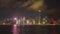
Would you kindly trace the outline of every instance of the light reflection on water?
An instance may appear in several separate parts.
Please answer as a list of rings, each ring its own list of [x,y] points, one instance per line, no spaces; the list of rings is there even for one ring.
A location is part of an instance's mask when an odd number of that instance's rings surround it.
[[[13,26],[13,34],[41,34],[39,33],[44,34],[50,34],[52,31],[51,31],[52,27],[53,26],[35,26],[37,25],[33,26],[27,26],[29,25],[24,26],[19,25],[21,26],[19,26],[15,24]],[[57,29],[54,30],[52,30],[54,31]],[[53,27],[53,29],[54,29],[54,28]],[[57,30],[57,31],[58,31],[59,30]]]
[[[14,24],[13,27],[13,34],[18,34],[18,29],[16,24]]]

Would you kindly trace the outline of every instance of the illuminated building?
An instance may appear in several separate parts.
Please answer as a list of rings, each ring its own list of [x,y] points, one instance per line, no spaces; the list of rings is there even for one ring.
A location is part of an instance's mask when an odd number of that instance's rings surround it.
[[[36,24],[35,20],[33,18],[32,23],[33,25]]]

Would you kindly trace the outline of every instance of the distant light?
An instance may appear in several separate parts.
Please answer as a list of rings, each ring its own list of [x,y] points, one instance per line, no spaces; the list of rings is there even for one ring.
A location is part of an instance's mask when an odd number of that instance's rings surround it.
[[[14,20],[17,20],[17,18],[14,18]]]
[[[17,25],[16,24],[12,25],[16,27]]]
[[[38,12],[41,12],[41,10],[38,10]]]
[[[19,23],[17,19],[16,24],[20,24]]]
[[[2,24],[5,25],[5,23]]]
[[[29,20],[27,20],[27,24],[29,24]]]
[[[38,24],[40,25],[42,23],[39,22]]]
[[[45,24],[45,22],[42,23]]]
[[[48,22],[46,19],[45,22]]]
[[[33,24],[35,24],[35,20],[33,20]]]
[[[43,20],[46,20],[44,17]]]

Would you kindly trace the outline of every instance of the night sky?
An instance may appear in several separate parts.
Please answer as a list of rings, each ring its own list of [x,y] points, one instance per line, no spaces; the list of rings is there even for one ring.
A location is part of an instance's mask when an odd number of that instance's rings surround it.
[[[26,10],[28,9],[21,7],[23,8],[1,8],[0,13],[0,17],[7,18],[5,17],[10,17],[19,16],[17,17],[24,16],[33,18],[37,16],[38,16],[38,12],[37,14],[34,10]]]
[[[56,19],[60,18],[60,1],[58,0],[46,0],[45,3],[46,6],[47,4],[47,8],[46,13],[47,13],[49,17],[58,18]]]
[[[5,0],[0,0],[0,17],[5,17],[17,15],[30,16],[34,16],[33,17],[37,16],[37,12],[36,14],[35,10],[31,10],[28,8],[27,10],[27,7],[30,6],[35,3],[37,1],[35,0],[34,3],[30,2],[29,4],[26,3],[27,2],[31,0],[7,0],[9,1]],[[44,3],[44,5],[48,6],[45,8],[48,8],[44,11],[47,11],[44,13],[46,13],[50,16],[52,17],[53,15],[54,17],[57,16],[59,17],[60,11],[60,1],[58,0],[45,0]],[[24,4],[25,2],[26,4]],[[32,4],[31,5],[31,3],[32,3]],[[37,7],[37,9],[38,9],[38,8]],[[33,14],[34,15],[32,15],[32,14]],[[28,5],[28,6],[27,6],[27,5]]]

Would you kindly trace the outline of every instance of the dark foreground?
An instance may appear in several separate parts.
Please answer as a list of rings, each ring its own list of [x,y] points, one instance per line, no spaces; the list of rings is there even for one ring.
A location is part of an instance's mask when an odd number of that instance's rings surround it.
[[[24,26],[19,26],[17,27],[18,33],[19,34],[60,34],[60,25],[52,26],[53,25],[47,26],[48,25],[41,26],[43,25],[34,25],[26,26],[28,25]],[[13,26],[11,25],[3,25],[5,26],[0,25],[0,34],[14,34],[13,31]],[[17,34],[16,32],[15,34]],[[53,30],[54,30],[54,31],[53,32]]]

